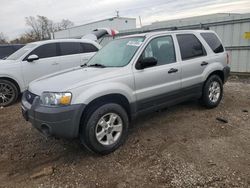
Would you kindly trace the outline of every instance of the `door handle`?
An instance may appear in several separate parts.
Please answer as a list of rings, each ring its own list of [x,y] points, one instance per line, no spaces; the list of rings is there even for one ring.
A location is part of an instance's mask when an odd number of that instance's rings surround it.
[[[209,64],[208,62],[204,61],[201,63],[201,66],[205,66]]]
[[[169,74],[178,72],[178,69],[172,68],[168,71]]]

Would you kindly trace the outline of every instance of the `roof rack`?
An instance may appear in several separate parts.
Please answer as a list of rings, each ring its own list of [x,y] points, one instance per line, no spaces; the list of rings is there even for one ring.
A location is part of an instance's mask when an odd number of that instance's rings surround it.
[[[171,27],[168,29],[171,31],[180,30],[195,29],[205,30],[209,30],[211,29],[207,26],[203,26],[205,25],[201,24],[197,27],[198,26],[194,27],[175,27],[177,26]]]

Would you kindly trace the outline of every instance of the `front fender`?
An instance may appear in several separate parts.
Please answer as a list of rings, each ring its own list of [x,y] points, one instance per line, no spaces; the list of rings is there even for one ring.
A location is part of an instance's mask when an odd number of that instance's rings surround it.
[[[20,80],[16,77],[15,76],[3,73],[0,72],[0,78],[8,78],[14,81],[18,84],[20,91],[21,92],[22,92],[26,89],[22,81]]]
[[[136,100],[134,93],[132,88],[131,88],[127,85],[119,83],[110,83],[106,84],[99,84],[86,88],[83,91],[81,88],[81,92],[78,88],[79,91],[76,91],[76,96],[74,98],[74,94],[75,92],[73,92],[73,103],[76,104],[88,104],[95,99],[110,94],[120,94],[127,98],[130,104],[131,103],[135,102]]]

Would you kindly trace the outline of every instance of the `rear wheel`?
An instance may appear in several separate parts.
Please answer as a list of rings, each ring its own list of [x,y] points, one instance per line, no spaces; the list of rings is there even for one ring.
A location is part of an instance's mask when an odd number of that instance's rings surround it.
[[[113,103],[108,103],[110,104],[105,104],[95,109],[91,109],[86,113],[89,114],[86,120],[82,122],[80,134],[80,139],[83,145],[92,151],[102,155],[111,153],[119,147],[125,142],[127,136],[129,120],[128,121],[128,116],[126,112],[123,107],[117,104]]]
[[[0,106],[1,106],[5,107],[10,105],[14,103],[17,100],[18,96],[18,90],[16,86],[16,85],[9,81],[8,80],[0,79]]]
[[[203,90],[202,103],[208,108],[212,108],[217,107],[221,100],[223,95],[223,85],[222,81],[220,77],[216,75],[213,75],[209,77],[205,83]]]

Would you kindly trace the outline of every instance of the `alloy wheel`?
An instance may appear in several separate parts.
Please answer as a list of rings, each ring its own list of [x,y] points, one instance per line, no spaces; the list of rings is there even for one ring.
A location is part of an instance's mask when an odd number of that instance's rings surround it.
[[[221,93],[221,89],[220,84],[216,81],[214,81],[210,84],[209,89],[209,100],[214,103],[215,103],[219,100]]]
[[[3,106],[9,104],[15,97],[15,93],[14,88],[10,85],[6,83],[0,83],[0,106]]]
[[[114,113],[108,113],[101,117],[96,126],[95,133],[97,139],[100,144],[107,146],[112,145],[118,141],[122,134],[123,127],[123,123],[121,118],[118,114]]]

